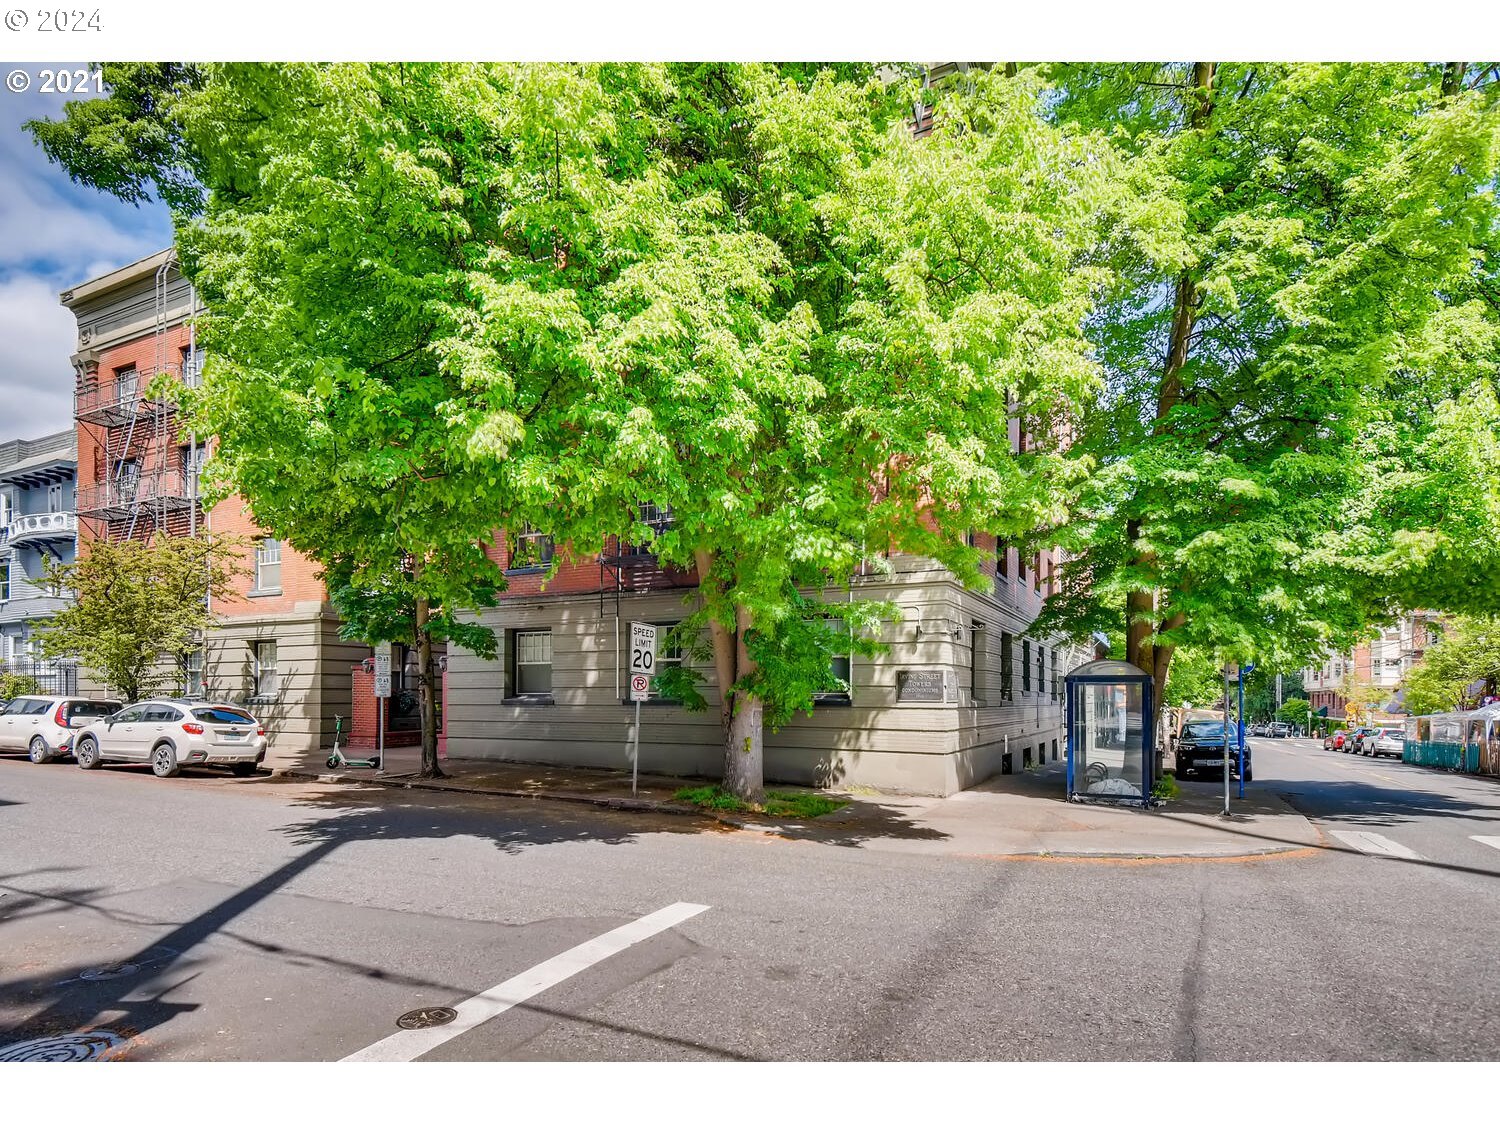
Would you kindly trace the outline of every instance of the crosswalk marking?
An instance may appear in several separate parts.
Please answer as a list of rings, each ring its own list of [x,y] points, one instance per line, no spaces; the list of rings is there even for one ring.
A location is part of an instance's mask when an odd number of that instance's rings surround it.
[[[1377,833],[1361,831],[1332,831],[1331,835],[1353,848],[1366,854],[1393,858],[1414,859],[1419,858],[1418,854],[1395,841]]]
[[[614,955],[709,909],[706,905],[678,902],[574,947],[471,998],[455,1005],[457,1017],[447,1024],[410,1030],[402,1030],[344,1058],[340,1061],[412,1061],[457,1036]]]
[[[1500,836],[1474,835],[1470,839],[1500,850]]]

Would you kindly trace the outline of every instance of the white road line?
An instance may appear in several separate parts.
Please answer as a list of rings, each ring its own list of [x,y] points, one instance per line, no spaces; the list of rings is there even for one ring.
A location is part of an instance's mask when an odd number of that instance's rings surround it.
[[[409,1062],[471,1029],[617,953],[708,910],[709,906],[679,902],[583,943],[456,1005],[457,1017],[448,1024],[421,1029],[401,1030],[339,1061]]]
[[[1415,852],[1388,838],[1377,833],[1360,831],[1331,831],[1331,835],[1357,850],[1367,854],[1386,857],[1410,859],[1420,858]]]
[[[1500,836],[1472,835],[1471,839],[1494,848],[1500,849]]]

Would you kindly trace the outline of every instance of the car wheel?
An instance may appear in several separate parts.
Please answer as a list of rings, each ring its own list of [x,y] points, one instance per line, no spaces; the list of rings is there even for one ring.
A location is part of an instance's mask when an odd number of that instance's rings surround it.
[[[1243,779],[1246,784],[1253,782],[1253,766],[1247,765],[1244,770],[1243,775]]]
[[[244,762],[232,764],[230,768],[231,774],[236,777],[248,777],[253,776],[256,772],[257,768],[254,763]]]
[[[78,743],[75,749],[75,759],[78,766],[83,769],[90,770],[96,769],[103,763],[97,742],[92,738],[84,738]]]
[[[37,764],[42,764],[48,762],[53,757],[51,749],[43,738],[39,735],[32,738],[28,750],[28,756],[30,761]]]
[[[151,768],[156,777],[169,778],[177,775],[179,771],[178,764],[174,748],[169,743],[162,743],[153,750],[151,757]]]

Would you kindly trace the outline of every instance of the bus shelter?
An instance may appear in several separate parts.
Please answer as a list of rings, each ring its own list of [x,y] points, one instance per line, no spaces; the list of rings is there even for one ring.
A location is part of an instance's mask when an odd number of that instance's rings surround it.
[[[1068,749],[1067,774],[1069,800],[1098,800],[1149,805],[1155,780],[1153,679],[1150,674],[1125,661],[1103,659],[1084,664],[1064,677]]]

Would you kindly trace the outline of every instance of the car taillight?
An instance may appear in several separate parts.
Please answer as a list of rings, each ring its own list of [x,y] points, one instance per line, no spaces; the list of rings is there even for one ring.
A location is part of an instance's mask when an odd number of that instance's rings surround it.
[[[197,735],[203,734],[205,729],[204,726],[198,723],[183,723],[180,728],[188,734]]]
[[[261,729],[257,729],[256,733],[258,737],[264,737],[266,732],[263,728],[259,728]]]
[[[66,708],[66,704],[59,704],[53,715],[53,720],[56,725],[65,728],[69,726],[69,722],[64,716],[64,712]]]

